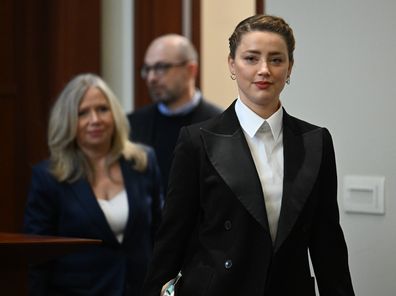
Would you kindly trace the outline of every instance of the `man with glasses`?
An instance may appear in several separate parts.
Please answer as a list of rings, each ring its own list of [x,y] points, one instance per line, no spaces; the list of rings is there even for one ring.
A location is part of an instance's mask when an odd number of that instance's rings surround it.
[[[204,100],[201,93],[195,86],[198,69],[198,57],[195,48],[187,38],[176,34],[167,34],[154,39],[149,46],[145,54],[144,64],[141,70],[141,76],[146,82],[153,104],[144,107],[128,115],[131,128],[131,138],[136,142],[140,142],[152,146],[156,153],[162,177],[164,189],[166,190],[169,172],[173,156],[173,152],[178,136],[181,127],[206,120],[220,113],[220,109]]]

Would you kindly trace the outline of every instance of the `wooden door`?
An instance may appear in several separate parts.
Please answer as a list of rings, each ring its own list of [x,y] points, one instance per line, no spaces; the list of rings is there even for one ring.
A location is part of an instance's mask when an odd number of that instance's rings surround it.
[[[100,73],[100,0],[34,0],[0,0],[0,7],[0,76],[0,150],[0,232],[16,232],[21,231],[23,212],[29,185],[32,165],[48,156],[46,139],[48,112],[56,95],[70,78],[80,72],[91,72]]]
[[[134,42],[135,46],[134,51],[135,69],[134,67],[135,79],[135,89],[134,96],[135,108],[151,103],[144,80],[140,76],[140,70],[143,64],[145,51],[148,46],[153,39],[163,34],[172,33],[182,34],[182,0],[168,0],[164,1],[156,0],[135,0],[134,15],[135,22],[134,25]]]

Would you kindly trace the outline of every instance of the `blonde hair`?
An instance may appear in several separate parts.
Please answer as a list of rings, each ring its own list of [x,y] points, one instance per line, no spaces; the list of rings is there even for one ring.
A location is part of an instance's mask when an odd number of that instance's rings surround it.
[[[110,150],[106,162],[107,169],[122,156],[129,160],[132,160],[134,168],[140,171],[144,171],[147,166],[147,154],[143,147],[133,143],[128,140],[129,130],[129,125],[126,117],[118,100],[107,84],[98,76],[94,74],[89,73],[78,75],[68,83],[58,97],[50,113],[48,132],[48,142],[51,164],[49,169],[58,181],[62,181],[73,182],[82,177],[86,177],[91,180],[93,177],[93,171],[87,159],[77,144],[76,140],[78,120],[78,111],[80,103],[86,92],[91,87],[96,87],[104,94],[108,101],[114,120],[115,127]]]

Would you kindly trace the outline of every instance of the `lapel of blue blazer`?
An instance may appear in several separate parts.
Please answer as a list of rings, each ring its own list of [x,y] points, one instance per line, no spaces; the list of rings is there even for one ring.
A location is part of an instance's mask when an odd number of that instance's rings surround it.
[[[281,210],[278,225],[277,235],[275,243],[275,253],[290,233],[298,218],[312,190],[318,176],[322,155],[322,130],[319,128],[311,128],[304,130],[301,127],[301,122],[289,115],[284,110],[283,123],[284,168],[283,193]]]
[[[97,227],[103,235],[100,239],[105,240],[103,241],[114,243],[118,243],[111,229],[110,228],[97,200],[89,183],[85,178],[82,178],[71,184],[72,191],[73,191],[75,196],[81,204],[86,213],[89,215],[93,226]]]
[[[123,243],[127,241],[132,233],[132,228],[135,226],[134,221],[137,216],[137,209],[141,207],[138,203],[142,200],[138,197],[144,194],[138,189],[142,187],[138,186],[143,182],[141,174],[136,171],[133,167],[131,162],[121,158],[120,162],[122,174],[124,179],[124,183],[125,189],[127,193],[128,198],[129,214],[128,221],[124,232],[124,236]]]
[[[269,233],[269,229],[268,222],[261,185],[251,153],[235,112],[234,106],[235,101],[214,123],[210,128],[201,130],[204,143],[210,162],[241,203],[259,224]]]
[[[119,244],[119,243],[111,229],[101,208],[89,184],[86,179],[80,179],[72,184],[70,185],[76,197],[82,205],[82,206],[90,217],[94,225],[99,228],[103,236],[104,240],[112,244]],[[136,215],[134,215],[134,209],[136,209],[136,205],[137,199],[133,199],[138,193],[136,172],[132,167],[130,162],[127,162],[124,158],[120,158],[120,164],[122,173],[124,180],[124,184],[128,199],[129,213],[127,225],[125,231],[126,236],[125,236],[123,242],[127,239],[128,230],[133,226],[133,220]]]

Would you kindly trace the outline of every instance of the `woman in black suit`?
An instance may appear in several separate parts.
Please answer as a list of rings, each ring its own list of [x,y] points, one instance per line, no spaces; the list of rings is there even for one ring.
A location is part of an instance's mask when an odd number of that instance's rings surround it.
[[[336,168],[332,139],[327,129],[316,126],[289,115],[281,105],[280,95],[285,85],[289,83],[293,65],[294,38],[292,30],[282,18],[266,15],[255,15],[239,23],[229,39],[230,54],[228,59],[231,78],[237,82],[239,95],[237,100],[222,114],[211,120],[182,129],[175,152],[163,218],[155,244],[153,257],[144,287],[144,295],[157,296],[167,287],[166,283],[181,271],[182,276],[178,283],[177,295],[236,296],[268,296],[315,295],[315,278],[321,295],[338,296],[354,295],[348,264],[347,248],[339,222]],[[311,257],[315,276],[310,273],[308,250]]]
[[[102,245],[89,247],[85,251],[67,255],[48,263],[32,267],[30,274],[30,295],[140,295],[142,284],[152,250],[153,237],[160,220],[162,204],[162,197],[159,172],[153,150],[147,147],[131,143],[128,139],[129,129],[126,117],[117,99],[103,80],[94,74],[81,74],[70,81],[57,99],[50,116],[48,135],[50,159],[34,166],[31,185],[26,208],[24,224],[25,232],[33,234],[99,239],[103,241]]]

